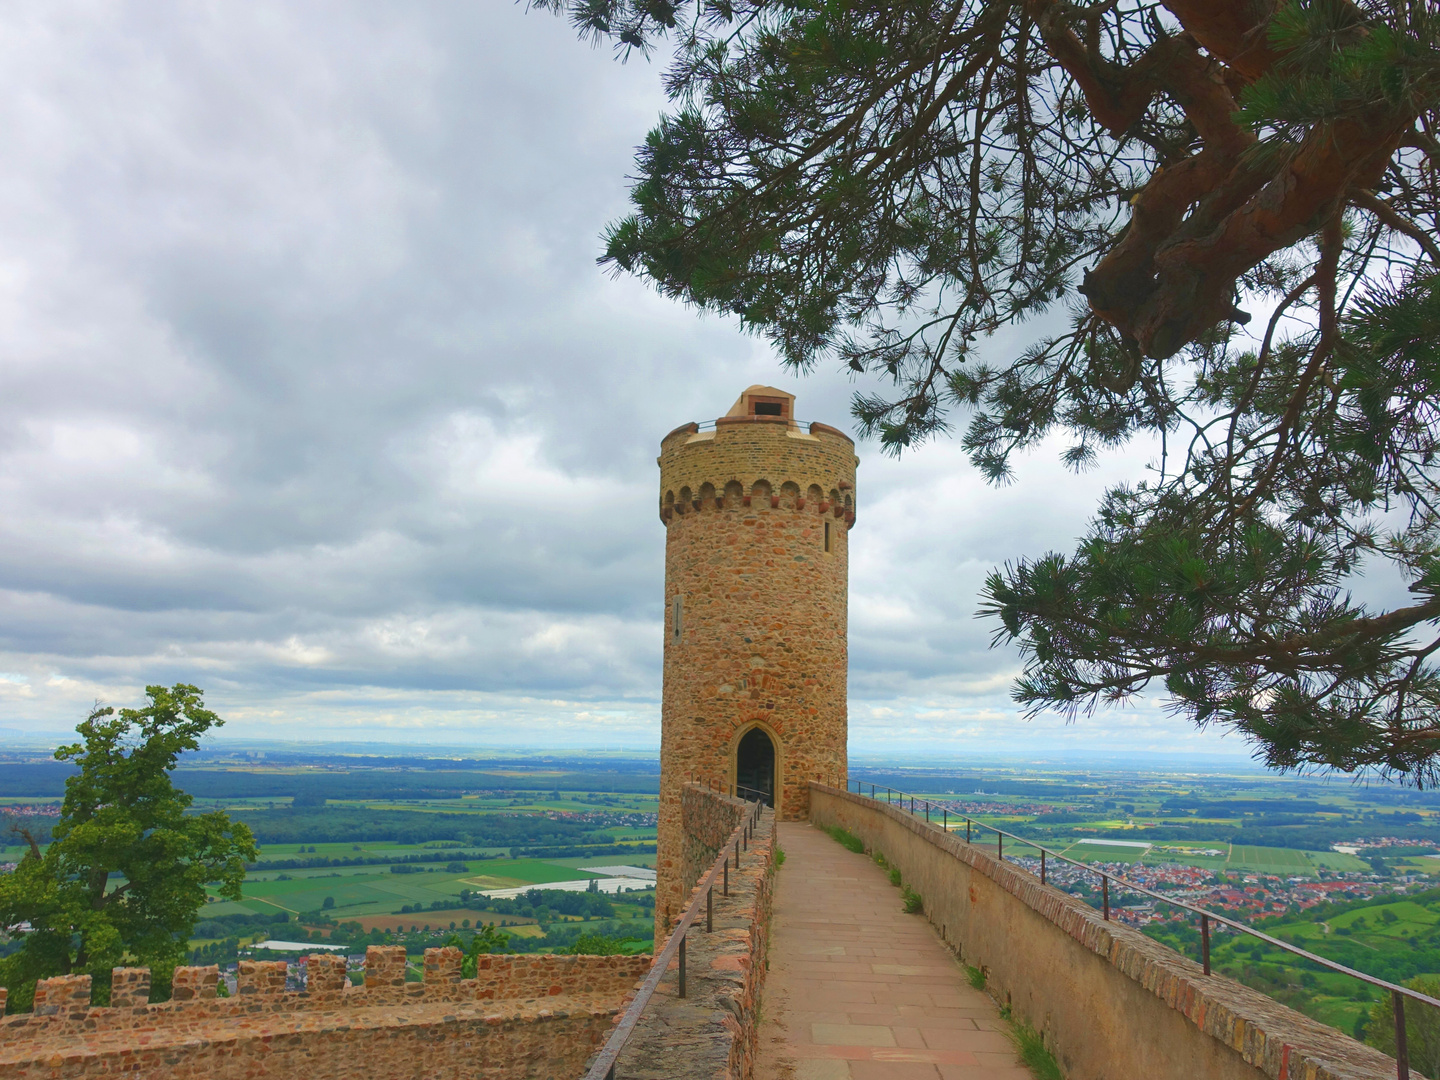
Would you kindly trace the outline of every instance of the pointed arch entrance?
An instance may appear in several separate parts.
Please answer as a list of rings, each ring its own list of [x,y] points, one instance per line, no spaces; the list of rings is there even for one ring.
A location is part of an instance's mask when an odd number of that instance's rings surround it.
[[[762,728],[757,726],[752,728],[741,737],[736,750],[735,770],[737,793],[741,798],[762,800],[767,806],[774,808],[775,803],[776,773],[776,747],[770,735]]]

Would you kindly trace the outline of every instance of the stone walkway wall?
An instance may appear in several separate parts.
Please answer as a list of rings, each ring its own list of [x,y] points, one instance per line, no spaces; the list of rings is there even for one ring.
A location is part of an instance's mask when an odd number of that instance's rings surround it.
[[[922,897],[926,916],[965,963],[984,970],[993,993],[1012,1007],[1015,1016],[1044,1033],[1068,1080],[1112,1080],[1117,1077],[1145,1077],[1154,1080],[1262,1080],[1394,1080],[1394,1060],[1227,977],[1203,974],[1201,966],[1135,930],[1103,919],[1102,913],[985,850],[895,806],[816,783],[811,791],[812,823],[823,826],[841,825],[864,841],[867,851],[881,853]]]
[[[706,932],[703,895],[692,881],[689,898],[701,897],[701,915],[687,935],[687,998],[679,999],[677,965],[672,964],[616,1065],[616,1077],[625,1080],[749,1080],[753,1071],[760,996],[766,972],[775,864],[775,812],[766,809],[736,868],[731,864],[728,897],[717,883],[713,897],[713,931]],[[725,817],[734,800],[688,784],[684,796],[696,829],[711,828]]]
[[[747,803],[694,783],[686,783],[681,792],[682,851],[680,869],[680,896],[684,898],[668,915],[669,922],[663,925],[666,932],[682,910],[696,884],[714,863],[720,849],[728,840],[747,812]]]

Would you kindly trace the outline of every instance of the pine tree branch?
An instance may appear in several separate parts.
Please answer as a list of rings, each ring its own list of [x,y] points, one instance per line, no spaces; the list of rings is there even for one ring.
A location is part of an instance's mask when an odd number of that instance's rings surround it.
[[[1440,265],[1440,248],[1428,232],[1396,211],[1393,207],[1370,192],[1362,189],[1349,192],[1348,200],[1351,204],[1372,213],[1389,227],[1409,237],[1421,246],[1435,264]]]

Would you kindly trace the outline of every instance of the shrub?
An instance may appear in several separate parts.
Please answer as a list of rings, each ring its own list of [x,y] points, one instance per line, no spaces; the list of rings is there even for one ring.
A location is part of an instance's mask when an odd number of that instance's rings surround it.
[[[923,909],[923,902],[921,896],[908,886],[904,886],[902,892],[902,899],[904,911],[909,914],[915,914],[920,913]]]
[[[1044,1045],[1042,1035],[1034,1029],[1021,1022],[1012,1020],[1010,1036],[1020,1057],[1029,1068],[1035,1080],[1063,1080],[1063,1076],[1054,1057]]]
[[[847,849],[855,853],[863,853],[865,848],[862,840],[842,827],[838,826],[829,826],[824,829],[830,836]]]
[[[634,939],[598,934],[582,934],[573,945],[560,951],[567,954],[612,955],[625,954],[627,945]]]

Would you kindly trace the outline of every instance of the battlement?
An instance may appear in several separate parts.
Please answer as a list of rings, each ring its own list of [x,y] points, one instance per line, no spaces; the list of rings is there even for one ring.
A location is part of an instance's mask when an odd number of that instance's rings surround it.
[[[602,1037],[652,963],[649,956],[490,955],[478,957],[476,977],[462,978],[463,954],[455,947],[426,949],[422,982],[405,982],[406,956],[402,946],[369,946],[366,951],[363,985],[351,985],[344,958],[328,953],[307,956],[305,990],[287,991],[285,961],[241,961],[236,996],[218,998],[219,972],[216,966],[176,968],[171,1002],[149,1004],[150,972],[143,968],[114,969],[110,1006],[92,1006],[90,975],[60,976],[37,983],[34,1012],[0,1019],[0,1072],[8,1076],[74,1077],[119,1074],[178,1078],[289,1075],[297,1062],[331,1061],[337,1076],[350,1061],[373,1077],[412,1075],[406,1047],[422,1038],[437,1077],[451,1075],[445,1063],[454,1057],[454,1076],[469,1075],[464,1064],[477,1040],[496,1043],[486,1057],[516,1063],[496,1076],[526,1076],[531,1063],[575,1060],[576,1068]],[[250,1068],[243,1059],[249,1054],[274,1063],[274,1071]]]
[[[782,509],[832,515],[852,525],[855,517],[855,477],[858,464],[852,440],[838,429],[821,423],[799,424],[793,420],[793,397],[771,387],[750,387],[729,414],[706,426],[691,422],[676,429],[663,439],[658,463],[661,471],[661,517],[667,524],[688,513],[714,509]],[[781,410],[775,414],[758,414],[748,411],[769,406]]]
[[[721,488],[710,482],[703,482],[697,490],[683,485],[678,492],[670,490],[664,492],[660,512],[661,520],[668,524],[675,516],[725,510],[779,509],[810,513],[822,517],[828,514],[852,527],[856,517],[852,482],[840,479],[828,492],[816,483],[802,491],[798,483],[787,480],[776,486],[762,478],[746,489],[739,480],[730,480]]]

